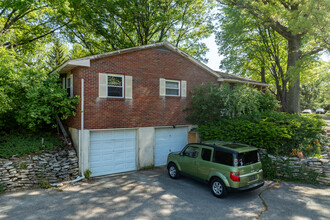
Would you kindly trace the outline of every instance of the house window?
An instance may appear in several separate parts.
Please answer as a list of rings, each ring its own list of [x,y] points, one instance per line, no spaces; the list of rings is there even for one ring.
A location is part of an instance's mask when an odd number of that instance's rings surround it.
[[[115,75],[108,75],[107,78],[107,93],[108,97],[121,98],[125,97],[124,96],[124,88],[123,83],[124,85],[124,80],[123,76]]]
[[[66,82],[66,88],[68,97],[71,96],[71,88],[72,90],[71,85],[71,77],[67,77]]]
[[[166,96],[180,96],[180,81],[168,80],[165,81]]]

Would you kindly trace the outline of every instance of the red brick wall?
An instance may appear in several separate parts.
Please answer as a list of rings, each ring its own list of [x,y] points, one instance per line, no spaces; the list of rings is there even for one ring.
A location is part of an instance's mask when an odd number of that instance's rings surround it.
[[[182,56],[163,47],[159,48],[152,48],[108,57],[95,60],[91,60],[91,68],[78,67],[73,70],[73,89],[74,95],[81,95],[81,77],[85,82],[85,98],[84,125],[85,129],[127,128],[132,127],[166,126],[191,124],[185,120],[186,114],[183,110],[188,105],[190,97],[189,91],[196,85],[209,81],[216,82],[217,78]],[[98,73],[111,73],[116,74],[129,75],[133,77],[133,100],[128,100],[117,98],[98,98],[98,83],[99,78]],[[159,79],[187,80],[187,98],[177,97],[159,97]],[[76,117],[67,120],[67,126],[80,129],[80,104],[79,104]]]

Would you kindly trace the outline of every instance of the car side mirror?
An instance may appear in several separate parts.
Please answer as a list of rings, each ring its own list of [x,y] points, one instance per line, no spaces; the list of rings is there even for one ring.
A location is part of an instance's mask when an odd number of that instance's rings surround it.
[[[183,152],[179,152],[181,153],[178,155],[183,156]]]

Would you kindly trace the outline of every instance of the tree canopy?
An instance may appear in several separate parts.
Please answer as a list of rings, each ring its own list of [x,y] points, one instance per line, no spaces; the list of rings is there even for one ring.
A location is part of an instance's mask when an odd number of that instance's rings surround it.
[[[168,41],[198,59],[205,60],[204,56],[207,50],[206,45],[199,40],[210,36],[213,30],[211,9],[215,6],[214,0],[119,0],[115,1],[109,0],[94,0],[92,1],[74,1],[72,5],[75,10],[75,17],[65,31],[71,42],[77,42],[84,46],[92,54],[108,51],[137,46],[164,41]]]
[[[315,1],[309,0],[291,0],[287,1],[255,0],[217,0],[223,6],[237,9],[242,14],[248,14],[252,16],[257,24],[267,29],[272,29],[286,41],[287,45],[287,57],[286,66],[288,77],[288,90],[287,111],[291,113],[298,113],[300,104],[299,100],[300,94],[300,74],[306,60],[312,56],[324,50],[329,50],[329,32],[330,28],[329,19],[330,2],[326,0]]]

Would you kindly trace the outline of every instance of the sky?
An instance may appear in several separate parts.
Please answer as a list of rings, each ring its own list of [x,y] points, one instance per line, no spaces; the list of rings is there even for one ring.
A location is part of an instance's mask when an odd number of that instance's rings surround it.
[[[220,70],[219,67],[221,59],[222,59],[220,55],[219,57],[217,46],[215,42],[215,35],[213,34],[208,38],[203,40],[204,44],[205,43],[209,50],[209,52],[207,52],[206,57],[208,59],[208,63],[206,63],[207,66],[214,70]]]

